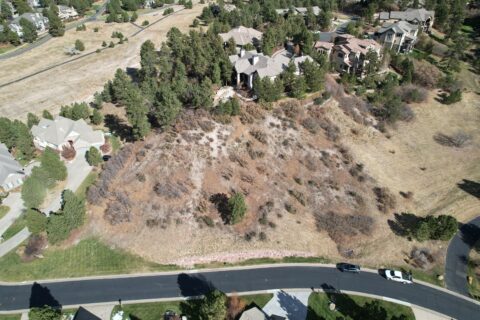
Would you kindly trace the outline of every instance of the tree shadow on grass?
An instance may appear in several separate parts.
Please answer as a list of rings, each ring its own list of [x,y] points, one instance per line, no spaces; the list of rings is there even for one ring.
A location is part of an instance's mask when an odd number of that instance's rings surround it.
[[[457,186],[464,191],[479,199],[480,199],[480,183],[475,182],[467,179],[463,179],[462,182],[458,183]]]
[[[61,308],[61,305],[58,300],[55,299],[48,288],[39,284],[36,282],[34,282],[31,289],[31,293],[29,303],[29,308],[37,308],[47,306],[45,305],[55,308]]]
[[[225,223],[229,223],[230,219],[230,211],[228,207],[228,197],[226,194],[222,193],[217,193],[210,196],[210,202],[213,203],[220,214],[221,217],[224,222]]]
[[[185,315],[190,319],[197,319],[202,301],[199,297],[208,293],[214,290],[215,288],[212,283],[203,276],[199,274],[193,275],[183,273],[178,276],[177,281],[181,294],[185,297],[189,297],[188,300],[181,303],[180,306],[181,313]]]
[[[104,119],[104,123],[107,128],[109,128],[110,132],[115,135],[127,141],[131,141],[133,140],[132,135],[132,129],[124,120],[113,114],[107,114]]]
[[[395,213],[395,220],[388,220],[388,223],[391,229],[396,235],[404,237],[409,237],[413,232],[418,224],[422,219],[422,218],[410,213],[400,213],[402,214]]]

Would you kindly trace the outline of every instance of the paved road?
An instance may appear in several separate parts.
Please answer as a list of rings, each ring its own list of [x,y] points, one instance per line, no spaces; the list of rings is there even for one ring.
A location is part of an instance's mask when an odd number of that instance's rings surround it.
[[[461,226],[454,238],[450,242],[447,253],[445,268],[445,280],[447,288],[453,291],[464,295],[469,296],[467,280],[467,268],[468,258],[470,251],[476,242],[480,241],[480,216]]]
[[[203,295],[213,286],[225,292],[240,292],[277,289],[324,287],[367,293],[391,298],[418,305],[461,320],[477,319],[480,309],[480,304],[432,287],[419,284],[405,285],[388,281],[376,273],[364,272],[357,274],[342,273],[333,268],[322,266],[286,266],[260,267],[255,268],[234,270],[222,270],[199,273],[188,273],[138,276],[104,279],[75,280],[60,282],[8,285],[0,285],[0,311],[14,311],[45,304],[66,306],[80,304],[114,302],[120,300],[125,301],[160,298],[171,298]]]
[[[31,234],[26,226],[24,229],[17,233],[12,237],[5,241],[0,244],[0,257],[4,256],[6,254],[17,247],[19,245],[23,242],[28,239],[28,238]]]
[[[11,58],[16,57],[37,47],[45,43],[53,37],[47,33],[36,41],[23,48],[20,48],[16,50],[5,53],[0,56],[0,60],[5,60]],[[107,7],[108,0],[96,11],[96,13],[91,16],[68,25],[65,29],[70,30],[77,27],[79,25],[88,22],[97,20],[106,10],[106,5]]]

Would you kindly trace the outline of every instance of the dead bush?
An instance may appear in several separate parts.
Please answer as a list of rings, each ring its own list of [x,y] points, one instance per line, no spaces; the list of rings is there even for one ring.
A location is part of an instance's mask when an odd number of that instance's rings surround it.
[[[235,163],[237,163],[243,168],[247,167],[248,163],[240,154],[234,151],[235,152],[230,153],[229,156],[229,160]]]
[[[115,192],[114,196],[116,196],[114,200],[110,202],[104,214],[104,219],[108,221],[112,225],[116,225],[122,223],[131,221],[131,208],[132,204],[127,194],[123,192]]]
[[[325,214],[317,214],[316,217],[317,228],[322,231],[326,231],[331,239],[338,245],[344,244],[351,239],[361,234],[369,236],[372,233],[375,223],[374,219],[369,216],[357,214],[353,215],[343,215],[330,211]]]
[[[108,198],[109,194],[109,189],[112,184],[114,180],[127,163],[131,158],[133,154],[134,149],[133,144],[128,144],[123,148],[116,154],[105,164],[104,169],[96,183],[88,189],[87,196],[88,201],[93,204],[97,205],[101,204],[104,199]]]
[[[411,252],[410,255],[410,263],[414,266],[418,268],[427,269],[435,262],[435,257],[431,254],[429,249],[423,248],[421,249],[414,247]]]
[[[296,214],[297,212],[296,208],[291,204],[287,202],[284,205],[286,211],[292,214]]]
[[[246,304],[244,300],[239,297],[236,293],[234,293],[228,298],[227,303],[227,320],[234,320],[238,319],[239,315],[243,312],[246,307]]]
[[[413,84],[409,84],[400,87],[395,91],[402,100],[403,101],[407,103],[418,103],[426,101],[426,100],[428,96],[428,92],[426,89]]]
[[[258,220],[260,224],[265,225],[268,223],[268,216],[274,206],[274,203],[271,201],[267,201],[266,203],[260,206],[259,205],[258,212],[259,220]]]
[[[384,213],[388,213],[389,211],[394,209],[396,205],[396,200],[395,196],[386,188],[376,187],[373,190],[376,196],[377,206],[380,211]]]
[[[108,139],[106,139],[104,144],[100,147],[100,150],[103,152],[101,153],[108,154],[111,150],[111,146]]]
[[[319,130],[320,128],[317,122],[312,118],[309,117],[304,119],[301,122],[302,126],[311,133],[314,134],[316,134]]]
[[[170,214],[166,215],[168,216],[162,217],[157,217],[148,219],[145,221],[145,225],[150,228],[159,227],[163,229],[165,229],[169,226],[170,226],[172,222],[172,218]],[[178,225],[178,221],[177,219],[177,223]]]
[[[215,123],[209,120],[202,120],[204,121],[199,121],[199,126],[203,131],[209,133],[207,132],[212,132],[215,128]]]
[[[68,160],[72,160],[74,159],[76,155],[76,151],[73,145],[64,145],[63,147],[62,145],[62,150],[61,154],[64,159]]]
[[[443,146],[459,148],[461,148],[467,145],[471,142],[472,138],[472,136],[463,132],[460,131],[450,136],[445,134],[440,133],[436,133],[433,138],[437,143]]]
[[[422,60],[413,59],[414,65],[414,71],[413,82],[423,87],[431,89],[435,88],[437,84],[442,77],[441,71],[435,66],[426,61]]]
[[[263,144],[266,144],[267,142],[267,135],[264,131],[260,130],[255,130],[255,129],[250,131],[250,135],[251,135],[257,140]]]
[[[290,100],[280,104],[280,107],[286,117],[290,119],[297,119],[303,117],[304,113],[304,109],[297,100]]]
[[[47,240],[45,236],[41,235],[33,235],[29,240],[24,250],[22,258],[23,261],[27,262],[31,261],[40,256],[47,245]]]
[[[251,141],[247,141],[246,144],[246,149],[251,159],[254,160],[258,158],[262,158],[265,156],[265,152],[264,152],[260,150],[254,149],[253,144]]]
[[[258,104],[252,103],[253,104],[248,104],[245,108],[246,112],[250,115],[255,119],[257,120],[264,119],[265,117],[265,112]]]
[[[306,204],[306,199],[305,195],[301,192],[297,190],[293,190],[292,189],[288,190],[288,193],[294,198],[303,206],[307,205]]]
[[[157,196],[164,197],[168,199],[172,199],[179,198],[183,195],[187,193],[188,193],[188,188],[184,182],[178,181],[173,182],[169,179],[168,179],[164,182],[160,182],[156,183],[153,189]]]

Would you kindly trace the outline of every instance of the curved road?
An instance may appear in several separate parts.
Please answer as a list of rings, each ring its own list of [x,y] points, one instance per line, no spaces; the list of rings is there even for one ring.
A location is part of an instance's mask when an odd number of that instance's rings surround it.
[[[382,296],[414,304],[459,319],[476,319],[480,311],[480,304],[446,291],[419,284],[405,285],[388,281],[374,272],[362,272],[358,274],[342,273],[332,267],[305,265],[289,266],[262,266],[236,269],[181,273],[168,273],[159,275],[137,276],[126,276],[114,278],[75,280],[27,284],[0,285],[0,311],[13,311],[46,304],[63,306],[94,303],[140,300],[145,299],[186,297],[202,295],[214,286],[225,292],[241,292],[276,289],[303,288],[327,288],[360,292]]]
[[[448,289],[463,295],[469,296],[467,278],[467,266],[469,254],[472,248],[480,239],[480,217],[478,217],[461,226],[459,230],[450,243],[448,247],[445,268],[445,282]]]

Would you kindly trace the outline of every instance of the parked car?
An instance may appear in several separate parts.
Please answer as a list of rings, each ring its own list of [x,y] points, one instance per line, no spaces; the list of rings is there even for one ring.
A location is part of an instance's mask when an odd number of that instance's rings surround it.
[[[406,273],[401,271],[395,270],[386,269],[385,272],[385,276],[387,280],[392,280],[398,282],[400,282],[406,284],[411,284],[413,283],[413,279],[411,273]]]
[[[346,263],[339,263],[338,262],[337,267],[341,272],[346,272],[359,273],[360,271],[360,266],[358,265]]]

